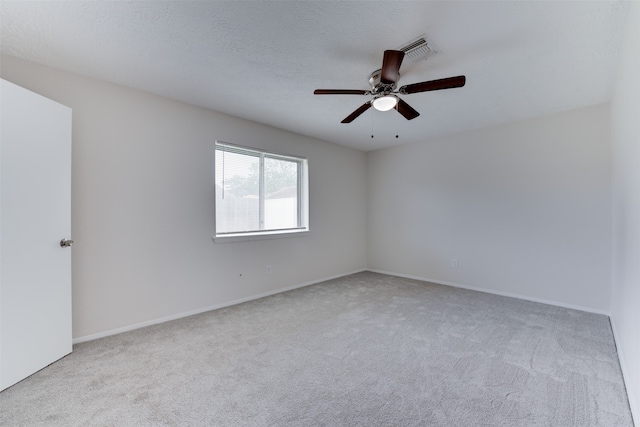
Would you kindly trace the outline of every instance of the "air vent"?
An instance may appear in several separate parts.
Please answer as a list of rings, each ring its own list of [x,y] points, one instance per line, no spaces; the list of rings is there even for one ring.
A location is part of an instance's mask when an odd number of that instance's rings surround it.
[[[415,39],[396,49],[405,52],[405,59],[408,59],[414,61],[425,59],[430,55],[436,52],[426,41],[425,35],[421,35]]]

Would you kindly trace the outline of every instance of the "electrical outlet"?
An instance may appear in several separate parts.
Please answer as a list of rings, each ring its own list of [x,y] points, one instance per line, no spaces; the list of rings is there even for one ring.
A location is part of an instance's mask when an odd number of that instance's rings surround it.
[[[266,270],[266,274],[269,275],[272,273],[272,269],[271,265],[267,265]]]
[[[452,258],[451,263],[452,268],[458,268],[458,261],[457,259],[453,259]]]

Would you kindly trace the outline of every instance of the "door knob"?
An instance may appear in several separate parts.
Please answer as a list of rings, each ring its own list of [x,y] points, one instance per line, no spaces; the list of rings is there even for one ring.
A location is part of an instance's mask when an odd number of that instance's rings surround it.
[[[64,248],[66,247],[70,247],[72,246],[74,242],[73,240],[63,239],[60,242],[60,246]]]

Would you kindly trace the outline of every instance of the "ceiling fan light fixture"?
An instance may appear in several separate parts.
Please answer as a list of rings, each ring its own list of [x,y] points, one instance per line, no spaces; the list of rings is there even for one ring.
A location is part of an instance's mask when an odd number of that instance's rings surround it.
[[[373,100],[373,106],[376,110],[381,111],[386,111],[390,110],[394,108],[398,102],[398,98],[393,95],[388,95],[384,96],[378,97]]]

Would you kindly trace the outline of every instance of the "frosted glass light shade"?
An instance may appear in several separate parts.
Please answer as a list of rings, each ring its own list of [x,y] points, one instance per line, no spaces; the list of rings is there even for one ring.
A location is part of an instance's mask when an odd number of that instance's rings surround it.
[[[384,96],[374,99],[373,106],[376,110],[381,111],[388,111],[396,106],[398,100],[395,96],[391,95]]]

